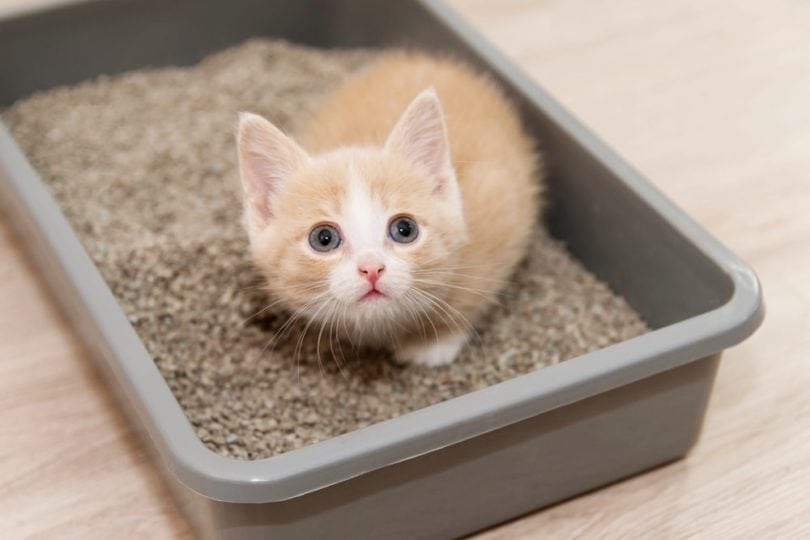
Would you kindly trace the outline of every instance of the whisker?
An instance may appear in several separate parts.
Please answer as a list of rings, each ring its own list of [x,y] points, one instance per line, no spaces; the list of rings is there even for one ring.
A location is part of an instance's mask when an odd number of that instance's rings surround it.
[[[414,282],[422,283],[441,287],[455,289],[476,294],[485,298],[490,298],[488,297],[494,294],[489,290],[463,286],[459,285],[456,285],[440,281],[432,280],[421,278],[413,278]]]
[[[303,347],[304,339],[310,327],[317,318],[320,313],[326,306],[331,305],[327,302],[321,304],[313,315],[309,319],[298,339],[294,352],[294,357],[300,365],[301,355],[303,351]],[[320,360],[318,357],[319,366],[320,368]]]
[[[419,315],[411,304],[413,301],[413,297],[409,295],[410,291],[406,291],[405,295],[403,295],[402,302],[403,307],[407,310],[409,315],[414,321],[414,323],[418,323],[421,327],[423,340],[427,341],[426,329],[423,320],[419,316]]]
[[[320,347],[323,333],[326,323],[328,319],[329,315],[323,318],[316,342],[316,357],[318,364],[320,372],[322,379],[324,376],[324,372],[320,354]],[[331,306],[330,315],[335,307]]]
[[[488,302],[494,303],[500,306],[504,306],[501,297],[515,297],[515,295],[504,291],[488,291],[481,289],[459,286],[443,282],[413,278],[413,282],[417,284],[424,284],[434,288],[441,289],[445,288],[455,290],[466,292],[477,296]]]
[[[439,343],[439,335],[438,330],[430,316],[429,312],[424,308],[420,308],[425,317],[428,321],[433,329],[437,346]],[[423,299],[428,301],[428,306],[432,305],[432,301],[428,298],[422,295],[422,292],[418,289],[414,288],[409,291],[417,295]]]
[[[343,370],[341,363],[337,358],[335,354],[333,342],[332,340],[335,323],[337,319],[334,315],[338,315],[338,309],[336,306],[333,316],[330,317],[329,336],[329,343],[333,361],[334,361],[344,379],[348,380],[347,376]],[[338,345],[340,349],[340,341],[338,335]],[[344,311],[345,309],[345,303],[344,305]],[[342,349],[341,351],[341,357],[342,355]],[[345,358],[343,360],[345,363]]]
[[[439,308],[451,318],[456,323],[455,327],[457,331],[462,332],[462,328],[458,324],[463,323],[476,337],[480,342],[480,336],[477,331],[467,318],[457,309],[442,299],[423,290],[416,288],[413,290],[425,295],[432,300],[435,306]],[[453,319],[453,313],[457,316],[459,320]]]
[[[264,354],[268,346],[272,344],[269,353],[271,356],[273,354],[277,345],[291,330],[296,322],[322,298],[324,297],[326,293],[321,293],[313,298],[303,306],[294,311],[292,314],[268,340],[262,349],[261,353]],[[297,379],[299,385],[300,383],[300,366],[297,362],[297,358],[293,357],[294,366],[297,366]]]
[[[277,299],[261,309],[252,315],[243,320],[240,324],[244,325],[252,319],[260,315],[275,306],[283,302],[283,299]],[[322,288],[322,284],[326,282],[326,280],[320,280],[319,282],[305,288],[290,288],[294,292],[310,292],[317,289]]]
[[[490,282],[502,285],[512,284],[514,280],[508,280],[493,278],[478,274],[470,274],[458,272],[451,269],[444,269],[441,268],[437,269],[414,270],[411,275],[418,276],[436,277],[445,276],[461,277],[475,280],[479,280],[485,282]]]

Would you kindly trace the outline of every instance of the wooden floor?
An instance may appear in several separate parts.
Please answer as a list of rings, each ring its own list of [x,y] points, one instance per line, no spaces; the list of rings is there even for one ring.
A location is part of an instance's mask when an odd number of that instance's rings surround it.
[[[696,219],[756,268],[762,281],[769,310],[764,325],[754,337],[725,354],[701,440],[689,458],[482,533],[481,538],[644,538],[810,537],[810,109],[810,2],[799,0],[681,0],[673,3],[638,0],[454,0],[450,1],[505,52]],[[7,538],[184,538],[191,534],[70,331],[65,326],[0,218],[0,467],[0,536]],[[0,9],[18,6],[27,0],[0,0]]]

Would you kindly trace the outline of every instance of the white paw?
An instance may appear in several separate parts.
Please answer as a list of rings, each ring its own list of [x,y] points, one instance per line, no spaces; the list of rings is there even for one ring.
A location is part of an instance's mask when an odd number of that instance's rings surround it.
[[[432,367],[444,365],[451,363],[456,357],[467,340],[467,336],[463,334],[451,334],[440,338],[436,341],[424,343],[407,345],[396,351],[396,360],[401,363],[410,363]]]

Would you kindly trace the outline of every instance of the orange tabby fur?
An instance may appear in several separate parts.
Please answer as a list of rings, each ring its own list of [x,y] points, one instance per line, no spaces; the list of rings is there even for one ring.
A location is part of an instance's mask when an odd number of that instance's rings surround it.
[[[434,365],[451,361],[466,339],[473,324],[491,304],[523,255],[533,229],[537,227],[541,188],[539,162],[532,143],[521,128],[517,114],[494,82],[456,61],[411,52],[397,52],[385,54],[329,95],[298,130],[297,139],[303,149],[257,116],[243,116],[240,128],[240,161],[246,198],[246,218],[254,260],[267,278],[270,293],[299,314],[321,322],[338,319],[337,326],[350,339],[376,345],[393,343],[401,360]],[[360,248],[350,236],[333,252],[317,253],[307,245],[309,233],[316,224],[355,218],[346,212],[350,186],[360,187],[373,203],[369,216],[413,215],[420,228],[416,242],[404,245],[380,239],[373,256],[388,266],[380,280],[390,279],[391,301],[374,306],[329,294],[344,287],[334,285],[335,273],[342,270],[341,282],[356,286],[342,265],[354,265]],[[434,157],[440,142],[419,143],[423,132],[436,134],[431,118],[440,122],[442,109],[452,170],[446,172]],[[415,147],[426,166],[416,167],[397,149]],[[375,221],[355,230],[373,229],[373,242],[382,222]],[[391,132],[399,118],[401,127],[398,136]]]

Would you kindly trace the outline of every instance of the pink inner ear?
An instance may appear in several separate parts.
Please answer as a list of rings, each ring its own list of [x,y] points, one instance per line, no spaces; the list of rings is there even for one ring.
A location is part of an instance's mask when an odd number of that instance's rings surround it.
[[[402,115],[389,136],[385,147],[399,153],[408,160],[421,168],[438,182],[437,190],[442,189],[442,185],[453,178],[453,172],[443,113],[440,102],[433,88],[429,88],[418,95],[411,103]]]
[[[251,228],[264,227],[272,216],[272,205],[273,199],[292,175],[306,160],[306,154],[294,141],[285,135],[272,124],[260,116],[244,112],[240,117],[238,144],[240,175],[245,196],[246,212]]]

